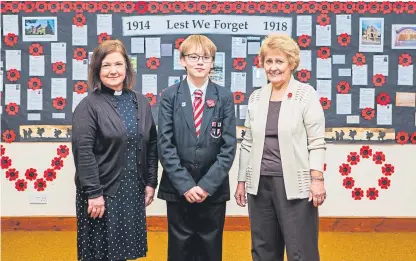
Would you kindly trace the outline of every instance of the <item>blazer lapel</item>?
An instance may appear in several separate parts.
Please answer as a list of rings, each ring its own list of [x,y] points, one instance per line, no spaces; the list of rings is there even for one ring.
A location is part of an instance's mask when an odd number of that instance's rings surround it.
[[[178,91],[178,97],[179,105],[184,115],[185,120],[192,135],[195,139],[197,139],[195,126],[193,115],[193,110],[191,97],[189,89],[189,87],[186,80],[183,80],[180,85],[180,87]]]
[[[218,95],[216,89],[216,88],[210,80],[207,86],[204,104],[204,109],[202,119],[202,123],[200,131],[200,137],[204,134],[207,128],[210,124],[213,113],[216,107],[220,105],[217,102],[218,98],[217,100]],[[208,100],[212,100],[215,102],[215,106],[211,107],[212,108],[208,107],[207,102]]]

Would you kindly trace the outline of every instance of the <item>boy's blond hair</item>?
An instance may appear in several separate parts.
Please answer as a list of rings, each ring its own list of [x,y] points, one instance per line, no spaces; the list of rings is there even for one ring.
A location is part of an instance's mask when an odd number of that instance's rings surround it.
[[[297,43],[290,36],[281,34],[273,34],[266,37],[261,46],[259,56],[259,64],[263,67],[265,57],[268,52],[272,52],[278,50],[286,54],[291,65],[294,65],[294,72],[299,65],[300,61],[300,49]]]
[[[209,55],[215,58],[215,54],[217,49],[216,45],[207,37],[203,35],[191,35],[185,39],[180,46],[179,50],[182,58],[185,55],[190,54],[187,52],[189,52],[194,48],[198,49],[200,48],[204,53],[204,55]]]

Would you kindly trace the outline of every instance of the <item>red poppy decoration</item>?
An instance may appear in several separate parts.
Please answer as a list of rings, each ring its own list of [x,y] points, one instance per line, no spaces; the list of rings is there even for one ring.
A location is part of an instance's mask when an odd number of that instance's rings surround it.
[[[175,48],[179,50],[180,46],[185,39],[186,38],[177,38],[175,41]]]
[[[33,168],[30,168],[26,170],[25,175],[26,179],[30,181],[32,181],[36,179],[38,174],[37,175],[37,170]]]
[[[6,13],[7,11],[6,3],[2,2],[0,2],[0,5],[1,13]]]
[[[106,33],[101,33],[98,37],[98,43],[100,43],[104,41],[112,39],[111,38],[111,36]]]
[[[329,25],[330,21],[330,17],[326,14],[320,14],[317,18],[317,23],[321,26],[325,26]]]
[[[246,8],[246,3],[239,1],[232,3],[234,4],[233,9],[234,13],[238,14],[242,14]]]
[[[65,108],[66,104],[66,99],[61,97],[58,97],[53,100],[53,107],[58,110],[63,110]]]
[[[369,4],[368,2],[367,9],[371,14],[375,14],[378,13],[379,9],[380,11],[379,3],[375,2],[370,2]]]
[[[258,3],[257,6],[257,11],[260,13],[267,13],[269,9],[269,3],[266,2],[266,1],[262,1]]]
[[[73,55],[74,59],[79,60],[77,61],[81,61],[85,59],[86,59],[87,55],[87,54],[84,48],[76,48],[74,51]]]
[[[342,12],[344,8],[343,5],[344,4],[338,1],[334,2],[332,2],[331,5],[331,11],[336,14],[338,14]]]
[[[102,14],[103,13],[107,13],[111,10],[111,6],[109,2],[99,2],[99,3],[98,7]]]
[[[116,13],[118,13],[122,11],[123,10],[123,6],[121,2],[112,2],[111,5],[111,10]]]
[[[2,146],[4,145],[0,145],[1,149],[1,155],[2,157],[5,153],[5,147]]]
[[[159,7],[161,12],[166,14],[170,12],[171,8],[171,3],[165,1],[160,3],[159,2]]]
[[[39,56],[43,54],[43,49],[42,45],[41,45],[37,43],[34,43],[29,47],[29,51],[30,55],[35,56]]]
[[[391,181],[387,177],[383,177],[378,180],[378,185],[379,185],[381,189],[388,189],[390,186]]]
[[[372,149],[368,146],[362,146],[360,150],[360,156],[363,158],[370,158],[371,155],[372,157]]]
[[[185,3],[181,2],[175,2],[171,3],[171,10],[175,13],[182,13],[185,8]]]
[[[260,58],[256,55],[253,60],[253,64],[257,67],[255,68],[260,68],[259,59]]]
[[[14,69],[11,69],[7,71],[7,79],[11,82],[15,82],[20,79],[20,72],[18,70]]]
[[[78,1],[74,3],[73,4],[73,8],[76,13],[82,13],[86,8],[85,4],[86,6],[86,3],[84,2]]]
[[[74,87],[74,91],[78,94],[82,94],[86,92],[87,90],[87,84],[85,82],[79,81],[76,83],[75,83]]]
[[[328,14],[331,9],[331,4],[325,1],[319,3],[321,4],[318,7],[318,11],[321,11],[319,12],[326,14],[327,12]]]
[[[36,90],[40,89],[42,87],[42,83],[40,79],[36,77],[32,77],[28,82],[28,85],[29,89]]]
[[[42,177],[41,179],[37,179],[34,184],[34,188],[38,191],[44,191],[47,185],[46,186],[46,182]]]
[[[207,13],[210,9],[210,8],[209,4],[205,1],[201,1],[196,4],[196,11],[197,9],[199,13]]]
[[[328,110],[331,106],[331,100],[329,100],[329,99],[325,97],[321,97],[320,100],[321,105],[324,110]]]
[[[3,169],[7,169],[11,166],[12,162],[12,160],[7,156],[2,156],[1,159],[1,168]]]
[[[11,168],[6,171],[6,177],[9,181],[13,181],[17,179],[18,179],[19,175],[19,172],[15,169],[13,168]]]
[[[48,2],[48,10],[52,13],[56,13],[60,11],[60,6],[59,2]]]
[[[347,34],[347,33],[343,33],[339,35],[337,39],[338,39],[339,46],[340,45],[344,47],[348,46],[350,43],[351,39],[350,35]]]
[[[339,171],[342,176],[346,176],[350,174],[351,172],[351,166],[348,164],[343,163],[343,164],[339,166]]]
[[[382,14],[387,14],[391,13],[393,7],[392,3],[388,2],[382,2],[380,5],[380,11],[384,13]]]
[[[60,145],[57,149],[57,155],[61,158],[66,158],[69,154],[69,148],[65,145]]]
[[[272,13],[279,13],[279,12],[281,8],[281,3],[277,2],[278,1],[274,1],[270,3],[269,4],[269,11]]]
[[[344,2],[343,7],[343,11],[348,14],[351,14],[355,12],[355,3],[351,1],[346,1],[348,2]]]
[[[222,9],[222,5],[223,7],[222,3],[214,2],[209,2],[209,6],[211,7],[209,7],[211,11],[211,14],[218,14]]]
[[[413,132],[410,138],[410,142],[413,144],[416,144],[416,131],[414,132]]]
[[[354,188],[354,190],[352,192],[352,196],[354,200],[361,200],[364,196],[364,191],[360,188]]]
[[[412,61],[412,59],[411,55],[404,53],[399,56],[399,64],[403,66],[407,66],[411,65]]]
[[[244,97],[245,97],[243,93],[240,91],[235,92],[233,93],[234,99],[234,103],[236,104],[240,104],[244,101]]]
[[[404,132],[402,131],[397,133],[396,138],[397,143],[402,144],[400,145],[406,144],[409,140],[409,136],[407,132]]]
[[[52,159],[51,164],[52,167],[56,170],[60,170],[63,166],[63,160],[59,157],[54,157],[56,158]]]
[[[16,45],[18,41],[18,36],[13,33],[9,33],[5,36],[4,37],[4,41],[6,45],[12,47]]]
[[[122,9],[123,9],[125,13],[129,14],[134,12],[135,8],[135,4],[133,2],[129,1],[127,2],[122,2]],[[147,13],[147,8],[146,11]]]
[[[352,177],[347,177],[343,179],[343,186],[347,189],[352,189],[354,187],[355,181]]]
[[[6,112],[11,116],[15,116],[19,111],[19,106],[15,103],[11,102],[13,103],[8,103],[6,107]]]
[[[373,119],[375,115],[375,113],[374,109],[368,107],[363,109],[361,114],[364,119],[369,120]]]
[[[72,2],[66,1],[64,2],[62,2],[61,5],[61,10],[64,12],[71,12],[72,10]]]
[[[156,104],[156,96],[152,93],[148,93],[145,95],[148,100],[148,101],[151,106]]]
[[[154,57],[149,57],[151,58],[147,59],[147,63],[146,63],[148,68],[152,70],[156,70],[160,65],[160,60],[158,58]]]
[[[14,131],[12,130],[5,130],[2,135],[2,139],[7,143],[11,143],[16,139],[16,135]]]
[[[288,95],[287,95],[289,99],[292,97],[292,93],[290,92],[289,91]],[[326,163],[324,166],[326,167]]]
[[[153,2],[149,2],[148,5],[148,12],[153,13],[158,13],[159,9],[159,3],[152,1]]]
[[[292,12],[292,3],[288,1],[284,1],[286,2],[281,3],[281,11],[283,11],[283,13],[288,14]]]
[[[327,169],[327,165],[328,164],[324,163],[323,171],[326,171]]]
[[[53,70],[55,73],[59,75],[64,73],[66,70],[66,64],[62,62],[57,62],[52,64]]]
[[[365,64],[366,63],[366,59],[365,55],[361,53],[356,53],[358,54],[354,55],[353,59],[353,63],[356,65],[361,66]]]
[[[305,48],[309,47],[310,43],[311,43],[311,39],[310,36],[306,35],[302,35],[298,37],[298,45],[301,47]]]
[[[350,84],[346,81],[342,81],[338,83],[337,88],[338,93],[343,94],[348,94],[350,91]]]
[[[410,14],[415,14],[416,12],[416,2],[407,2],[406,4],[406,8],[405,8],[407,13]]]
[[[318,51],[318,57],[322,59],[325,59],[329,58],[330,54],[330,49],[327,47],[320,47]]]
[[[390,104],[391,100],[391,99],[388,93],[385,92],[381,92],[377,97],[377,103],[380,105],[385,106],[389,104]]]
[[[369,188],[366,192],[366,196],[371,200],[376,200],[378,197],[379,196],[378,191],[376,188]]]
[[[255,2],[250,1],[250,2],[245,3],[245,11],[250,14],[252,14],[256,13],[257,9],[257,3]]]
[[[235,58],[233,62],[233,67],[237,70],[241,71],[245,69],[246,65],[246,62],[244,58]]]
[[[294,10],[297,14],[301,14],[305,12],[305,9],[306,11],[309,5],[307,3],[299,2],[295,2],[297,3],[293,3],[293,6]]]
[[[192,13],[196,11],[197,6],[194,1],[186,1],[185,4],[185,11],[189,13]]]
[[[86,23],[86,19],[84,15],[82,14],[78,14],[73,17],[73,24],[77,26],[77,27],[81,27],[85,25]]]
[[[385,84],[386,80],[385,76],[381,74],[377,74],[373,76],[373,82],[374,86],[379,87],[383,86]]]
[[[358,153],[354,152],[350,152],[350,153],[347,157],[347,161],[348,161],[350,165],[357,165],[358,162],[360,162],[360,155]]]
[[[367,10],[367,3],[360,1],[361,2],[357,2],[355,7],[355,11],[361,14],[365,13]]]
[[[376,152],[373,156],[373,160],[375,163],[376,164],[382,164],[385,160],[385,156],[383,152]]]
[[[394,2],[393,5],[393,10],[396,14],[400,14],[404,12],[405,8],[405,3],[404,3],[400,1],[396,2]]]
[[[86,11],[89,13],[96,13],[98,8],[98,2],[89,1],[91,2],[87,2],[85,6]]]
[[[25,191],[27,188],[27,183],[24,179],[20,179],[15,182],[15,187],[17,191]]]
[[[44,178],[48,181],[54,181],[52,180],[56,179],[56,171],[53,169],[50,168],[44,171]]]
[[[307,69],[303,69],[299,71],[298,70],[297,76],[299,81],[304,82],[310,81],[309,80],[311,75],[310,71],[306,70]]]
[[[233,12],[235,7],[234,7],[233,3],[228,2],[224,2],[222,7],[222,11],[227,14],[231,13],[232,12]]]
[[[386,176],[391,176],[394,172],[394,166],[390,164],[384,164],[384,166],[382,168],[382,173]]]
[[[24,9],[24,4],[16,1],[14,1],[6,3],[6,9],[12,12],[13,13],[17,13]]]

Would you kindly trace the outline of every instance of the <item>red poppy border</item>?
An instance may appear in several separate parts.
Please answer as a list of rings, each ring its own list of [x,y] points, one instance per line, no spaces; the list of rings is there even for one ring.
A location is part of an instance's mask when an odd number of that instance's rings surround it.
[[[66,1],[59,3],[49,3],[45,1],[41,1],[36,4],[30,1],[10,1],[2,5],[2,13],[19,13],[44,12],[49,11],[55,13],[60,11],[80,13],[84,12],[97,13],[121,12],[130,13],[135,11],[139,14],[154,13],[176,13],[185,11],[191,13],[209,13],[213,14],[222,13],[252,14],[259,13],[278,13],[313,14],[318,13],[326,15],[331,13],[338,14],[344,13],[347,14],[357,13],[362,14],[386,14],[393,13],[400,14],[404,13],[413,14],[416,12],[416,5],[412,2],[403,2],[401,1],[392,3],[388,2],[365,2],[361,1],[357,2],[349,1],[345,2],[337,1],[331,2],[327,1],[317,2],[300,1],[292,2],[288,1],[280,2],[269,2],[265,1],[257,2],[245,2],[241,1],[231,2],[182,1],[169,2],[167,1],[154,1],[122,2],[116,5],[110,1],[97,2],[91,1],[78,1],[74,2]]]
[[[391,176],[394,171],[394,166],[390,164],[385,163],[386,159],[385,154],[380,151],[373,152],[372,148],[366,144],[360,148],[360,152],[350,152],[347,156],[347,163],[342,163],[339,167],[339,172],[343,177],[342,182],[342,186],[346,189],[351,191],[352,199],[357,200],[361,200],[367,198],[371,201],[379,199],[378,198],[381,190],[386,190],[390,187],[391,183],[391,179],[386,176]],[[374,164],[379,165],[383,164],[380,169],[381,171],[381,177],[377,181],[376,186],[371,186],[366,189],[358,186],[356,178],[352,177],[353,169],[365,160],[372,160]]]

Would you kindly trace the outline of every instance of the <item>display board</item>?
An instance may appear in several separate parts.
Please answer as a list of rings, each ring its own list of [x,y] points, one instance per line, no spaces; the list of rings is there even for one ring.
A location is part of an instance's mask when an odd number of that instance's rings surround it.
[[[1,66],[2,142],[69,141],[71,136],[71,114],[81,99],[87,95],[87,79],[89,58],[96,46],[107,39],[119,39],[125,44],[136,71],[136,84],[134,88],[147,96],[157,117],[160,92],[165,88],[183,79],[186,70],[180,66],[178,47],[189,34],[206,34],[218,47],[211,79],[234,93],[234,98],[239,137],[245,133],[243,127],[249,95],[268,81],[262,68],[258,68],[257,56],[262,39],[270,33],[281,33],[290,35],[297,41],[301,49],[301,63],[294,75],[296,79],[310,84],[317,89],[326,117],[326,138],[328,142],[381,142],[416,143],[416,84],[414,63],[416,55],[416,4],[412,2],[344,2],[185,2],[41,2],[1,2],[2,22]]]

